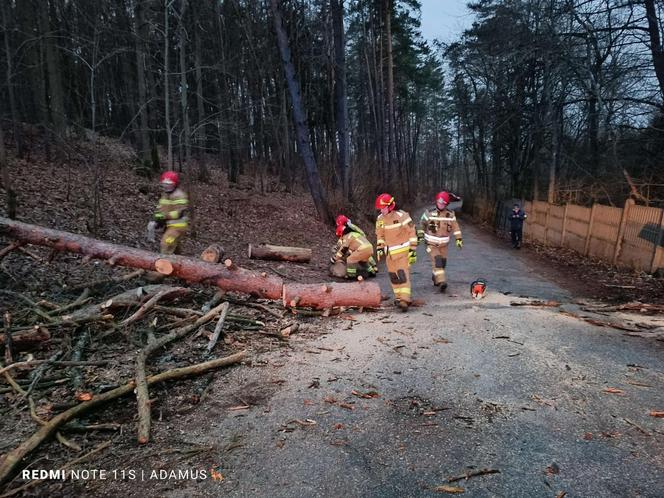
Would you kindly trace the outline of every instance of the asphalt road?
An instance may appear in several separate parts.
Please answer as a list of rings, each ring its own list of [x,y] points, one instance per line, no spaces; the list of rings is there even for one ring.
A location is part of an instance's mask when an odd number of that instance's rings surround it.
[[[512,307],[510,300],[553,299],[563,302],[566,309],[579,308],[571,294],[551,281],[520,252],[472,227],[464,226],[464,250],[450,249],[448,293],[441,295],[431,285],[429,261],[422,246],[414,270],[414,296],[425,303],[405,313],[396,310],[352,315],[354,319],[330,319],[327,335],[292,337],[293,348],[265,354],[252,367],[234,369],[217,381],[216,393],[203,407],[178,424],[188,441],[218,446],[214,460],[224,481],[157,482],[143,492],[148,496],[390,497],[441,496],[434,488],[445,484],[462,488],[469,497],[554,497],[565,491],[567,497],[664,497],[664,419],[649,416],[650,410],[664,410],[664,342],[626,336],[619,330],[599,327],[561,313],[559,307]],[[474,302],[469,295],[469,283],[479,276],[489,281],[489,292],[484,300]],[[448,484],[446,478],[483,469],[500,471]],[[387,277],[384,270],[379,278],[387,293]],[[111,483],[108,493],[123,489]],[[245,403],[251,407],[243,410],[231,409]],[[622,393],[607,393],[609,387],[620,389]]]

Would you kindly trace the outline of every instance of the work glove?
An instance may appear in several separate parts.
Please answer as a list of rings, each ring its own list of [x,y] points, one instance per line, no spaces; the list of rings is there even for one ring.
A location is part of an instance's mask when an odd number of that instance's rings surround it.
[[[456,245],[458,249],[462,249],[463,245],[463,240],[461,239],[456,239]]]
[[[410,250],[409,248],[408,259],[410,265],[411,265],[416,263],[417,259],[417,255],[416,250],[411,248]]]
[[[385,248],[383,247],[379,247],[378,249],[377,247],[376,256],[378,261],[380,261],[384,256],[385,258]]]
[[[156,221],[151,221],[147,224],[146,237],[147,241],[150,242],[156,242],[155,232],[156,226]]]

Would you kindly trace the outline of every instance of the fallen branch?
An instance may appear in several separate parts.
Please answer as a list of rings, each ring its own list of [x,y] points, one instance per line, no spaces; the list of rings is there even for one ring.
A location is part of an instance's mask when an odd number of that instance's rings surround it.
[[[510,304],[512,306],[523,306],[544,307],[558,307],[562,304],[554,300],[549,300],[545,301],[539,300],[535,300],[531,301],[511,301]]]
[[[173,294],[181,295],[181,288],[165,288],[161,290],[144,303],[135,313],[120,323],[122,326],[126,326],[139,320],[158,303],[161,299]]]
[[[49,340],[51,336],[49,331],[45,328],[40,326],[36,326],[26,330],[13,331],[11,339],[15,351],[33,348],[37,345]],[[0,344],[5,344],[6,340],[5,334],[0,334]]]
[[[473,477],[491,474],[500,473],[500,470],[496,469],[483,469],[475,471],[470,471],[458,476],[450,477],[447,480],[448,483],[450,483],[462,480],[466,480]]]
[[[569,316],[577,319],[582,320],[593,325],[601,327],[608,327],[620,330],[631,332],[639,332],[639,329],[633,327],[629,327],[618,323],[598,320],[588,317],[586,317],[562,310],[559,312],[565,316]]]
[[[227,309],[227,303],[222,303],[198,319],[192,324],[178,329],[147,344],[147,346],[140,351],[136,359],[136,392],[139,418],[138,425],[138,442],[145,445],[149,440],[149,434],[151,422],[151,413],[147,379],[145,369],[147,358],[155,351],[167,344],[190,333],[211,320],[226,306]]]
[[[169,290],[169,292],[162,295],[172,299],[185,296],[191,293],[191,289],[182,287],[174,287],[163,285],[148,285],[123,292],[101,303],[88,306],[68,315],[63,315],[61,318],[64,323],[82,323],[101,320],[107,315],[109,311],[118,308],[124,308],[128,307],[139,306],[144,299],[150,299],[165,290]]]
[[[30,437],[13,450],[6,454],[0,468],[0,484],[5,484],[21,461],[25,457],[38,447],[64,424],[107,402],[131,393],[135,387],[136,382],[132,381],[125,385],[99,395],[95,396],[90,400],[82,403],[54,417],[41,427]],[[242,351],[226,357],[185,367],[169,370],[147,378],[146,381],[148,385],[181,378],[187,376],[200,374],[210,370],[237,363],[246,357],[246,352]]]
[[[78,307],[88,302],[92,299],[89,298],[90,290],[87,286],[78,298],[74,301],[66,306],[60,307],[50,312],[51,315],[55,314],[60,315],[67,311]]]
[[[48,322],[53,322],[54,320],[49,314],[40,309],[39,305],[26,296],[22,294],[4,289],[0,289],[0,293],[21,299],[29,305],[35,313],[44,319]]]
[[[11,243],[0,251],[0,260],[1,260],[7,255],[17,249],[23,244],[20,242],[15,241]]]
[[[208,353],[212,351],[219,339],[229,308],[229,302],[224,302],[221,306],[221,310],[219,318],[212,336],[207,347],[207,351]]]
[[[84,455],[72,460],[58,469],[61,470],[67,470],[76,465],[85,461],[96,454],[102,451],[111,445],[111,441],[106,441]],[[28,489],[38,484],[42,483],[45,479],[38,479],[36,480],[30,481],[0,496],[0,498],[8,498]]]
[[[98,361],[54,361],[50,363],[54,366],[63,366],[67,367],[80,366],[105,366],[110,362],[106,360],[100,360]],[[17,368],[21,368],[31,367],[49,362],[51,360],[30,360],[26,361],[13,363],[2,368],[0,368],[0,375],[7,371]]]
[[[116,276],[109,278],[97,280],[69,287],[69,290],[74,291],[81,290],[87,288],[93,290],[98,287],[103,286],[110,284],[115,284],[125,282],[144,275],[146,273],[144,269],[139,269],[129,273],[125,275],[120,276]]]

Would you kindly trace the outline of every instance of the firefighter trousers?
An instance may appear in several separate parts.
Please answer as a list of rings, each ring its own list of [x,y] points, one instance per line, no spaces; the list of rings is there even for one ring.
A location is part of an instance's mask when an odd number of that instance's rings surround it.
[[[411,295],[411,285],[409,271],[409,266],[408,251],[393,255],[389,253],[386,257],[386,264],[389,275],[390,281],[394,294],[396,300],[404,301],[410,304],[412,302]]]
[[[363,273],[375,273],[375,262],[373,258],[373,247],[369,246],[364,249],[359,249],[350,254],[346,260],[346,273],[349,278],[355,278]]]
[[[445,270],[447,262],[448,244],[441,245],[435,246],[437,245],[427,244],[426,252],[430,255],[432,267],[432,278],[434,285],[438,286],[439,285],[446,282],[446,277]]]
[[[162,237],[160,246],[160,250],[162,254],[177,254],[179,251],[180,243],[185,231],[184,229],[175,228],[169,227],[165,231]]]

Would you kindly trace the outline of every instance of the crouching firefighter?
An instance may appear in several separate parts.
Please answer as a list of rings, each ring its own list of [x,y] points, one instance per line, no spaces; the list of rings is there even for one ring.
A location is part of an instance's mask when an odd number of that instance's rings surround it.
[[[377,197],[375,206],[380,212],[376,222],[377,256],[379,260],[384,257],[389,274],[390,281],[395,297],[395,304],[405,312],[412,303],[409,265],[416,263],[416,249],[418,240],[413,222],[409,214],[401,210],[397,210],[394,198],[390,194],[384,193]]]
[[[442,191],[435,196],[435,208],[426,211],[421,215],[420,226],[417,233],[418,240],[425,240],[426,250],[430,255],[432,266],[432,279],[435,286],[439,287],[440,291],[444,292],[447,287],[445,269],[447,265],[448,245],[453,236],[456,240],[456,245],[460,250],[463,246],[462,234],[454,212],[447,208],[451,197],[448,192]]]
[[[365,234],[359,227],[355,225],[345,215],[339,215],[336,219],[336,234],[339,239],[336,247],[336,251],[330,260],[333,266],[330,271],[333,275],[350,279],[355,279],[359,277],[366,278],[375,276],[377,271],[376,263],[373,257],[373,246],[367,239]],[[341,268],[341,274],[334,270]]]
[[[155,228],[165,228],[161,241],[160,250],[162,254],[174,254],[178,252],[183,237],[188,227],[188,201],[186,193],[178,187],[180,182],[178,173],[171,171],[166,171],[161,175],[160,182],[162,190],[162,194],[154,214],[154,220],[148,224],[148,238],[154,241],[154,232]]]

